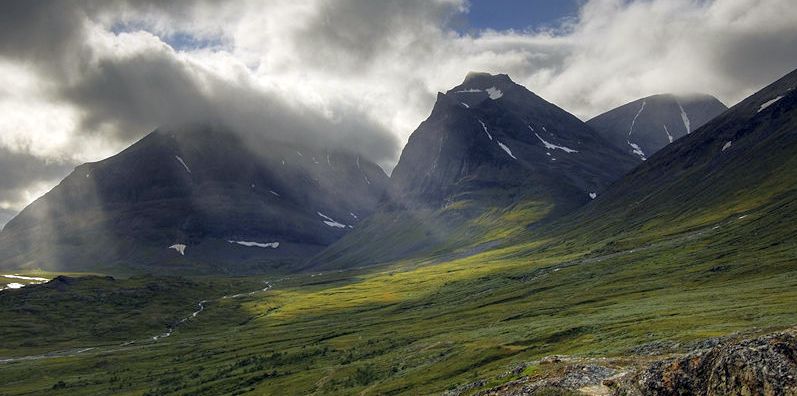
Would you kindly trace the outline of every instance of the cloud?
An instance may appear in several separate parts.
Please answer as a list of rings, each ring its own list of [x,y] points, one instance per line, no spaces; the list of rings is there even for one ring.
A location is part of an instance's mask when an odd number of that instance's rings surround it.
[[[797,53],[790,49],[797,40],[797,17],[790,0],[591,0],[584,3],[577,16],[552,29],[533,31],[458,31],[467,17],[468,3],[464,0],[353,0],[187,1],[65,0],[57,2],[22,0],[2,2],[0,15],[0,155],[16,161],[39,161],[40,169],[27,168],[27,191],[38,191],[43,182],[52,185],[76,162],[94,161],[115,153],[160,125],[207,119],[218,120],[252,136],[341,146],[355,150],[391,168],[409,134],[430,112],[436,93],[458,84],[469,70],[501,72],[584,119],[641,96],[665,92],[701,91],[716,95],[727,104],[734,103],[796,67]],[[18,192],[0,200],[18,200],[25,195]],[[23,184],[24,174],[14,178]]]
[[[20,210],[27,204],[56,184],[64,174],[73,168],[74,164],[50,161],[44,161],[34,156],[22,153],[14,152],[0,147],[0,228],[4,223],[1,217],[7,217],[8,213],[12,213]]]

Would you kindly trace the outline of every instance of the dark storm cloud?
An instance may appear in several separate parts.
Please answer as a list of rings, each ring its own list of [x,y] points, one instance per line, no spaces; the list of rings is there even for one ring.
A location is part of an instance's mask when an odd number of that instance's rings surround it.
[[[313,43],[312,47],[304,45],[297,48],[304,60],[319,64],[351,71],[381,57],[386,52],[391,50],[401,50],[403,54],[415,58],[419,56],[432,57],[435,53],[436,41],[428,39],[434,36],[451,21],[456,19],[460,14],[460,8],[456,3],[434,2],[426,0],[392,0],[382,1],[360,0],[321,1],[312,19],[297,32],[296,43]]]
[[[45,67],[50,70],[57,70],[65,67],[60,61],[80,59],[84,56],[82,52],[84,37],[84,31],[82,20],[85,16],[85,12],[71,1],[18,0],[0,2],[0,54],[6,58],[26,61],[38,67]]]
[[[110,13],[146,15],[157,14],[161,19],[173,15],[188,15],[190,10],[201,8],[203,2],[95,2],[77,1],[69,2],[11,1],[4,4],[0,21],[0,56],[30,63],[42,73],[51,77],[53,99],[67,102],[81,110],[80,124],[77,133],[88,135],[103,134],[104,138],[127,143],[160,125],[205,121],[214,121],[236,128],[244,133],[303,144],[325,145],[363,151],[363,155],[377,161],[393,158],[398,150],[398,141],[389,131],[373,122],[356,107],[337,105],[339,117],[334,121],[327,120],[316,109],[289,103],[283,98],[239,81],[227,81],[179,57],[175,51],[166,45],[151,45],[135,53],[116,56],[100,53],[86,43],[87,27],[92,19],[103,20]]]

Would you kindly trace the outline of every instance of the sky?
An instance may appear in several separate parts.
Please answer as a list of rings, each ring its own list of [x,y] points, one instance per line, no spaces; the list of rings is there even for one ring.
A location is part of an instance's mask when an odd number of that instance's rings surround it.
[[[473,0],[469,2],[468,11],[464,16],[463,26],[456,30],[466,33],[478,34],[480,30],[488,29],[497,30],[507,30],[512,29],[521,31],[556,27],[564,19],[577,17],[579,6],[585,1],[577,0]]]
[[[78,164],[110,157],[159,126],[211,120],[259,138],[340,147],[355,151],[391,169],[410,133],[429,115],[437,93],[459,84],[470,70],[508,74],[515,81],[584,120],[637,98],[659,93],[702,92],[712,94],[730,106],[793,69],[797,63],[797,13],[792,0],[412,0],[178,0],[166,2],[155,0],[11,0],[0,2],[0,224],[54,186]]]

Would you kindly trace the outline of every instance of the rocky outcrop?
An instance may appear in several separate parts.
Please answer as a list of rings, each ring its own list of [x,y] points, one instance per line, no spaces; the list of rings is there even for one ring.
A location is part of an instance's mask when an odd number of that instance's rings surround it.
[[[664,360],[653,363],[646,369],[630,377],[627,382],[616,387],[616,394],[665,395],[704,395],[708,396],[723,395],[797,395],[797,330],[792,330],[740,341],[727,341],[709,349],[692,352],[684,356]]]
[[[759,336],[737,335],[710,339],[687,345],[685,353],[653,356],[647,348],[634,348],[631,355],[609,358],[584,358],[552,355],[541,360],[518,364],[496,379],[507,381],[502,384],[486,389],[481,388],[490,381],[484,379],[450,391],[449,395],[468,394],[486,396],[554,395],[634,396],[697,395],[703,396],[744,395],[786,396],[797,395],[797,327],[788,330]]]

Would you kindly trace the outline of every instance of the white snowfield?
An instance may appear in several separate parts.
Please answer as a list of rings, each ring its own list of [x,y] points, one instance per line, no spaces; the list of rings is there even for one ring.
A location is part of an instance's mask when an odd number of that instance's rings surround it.
[[[546,149],[554,150],[557,149],[565,151],[567,153],[576,153],[579,151],[563,146],[561,146],[553,144],[543,139],[539,134],[535,132],[535,136],[543,143]],[[531,128],[530,125],[529,128]]]
[[[275,249],[279,247],[281,243],[274,241],[276,242],[263,243],[248,241],[244,241],[228,240],[227,242],[231,244],[236,244],[248,247],[269,248]]]
[[[726,151],[726,150],[731,148],[732,146],[732,141],[727,141],[722,148],[722,152]]]
[[[184,256],[185,255],[185,251],[187,247],[185,244],[175,244],[171,246],[170,245],[169,249],[173,249],[179,253]]]
[[[663,125],[665,132],[669,140],[669,143],[672,143],[674,140],[672,135],[670,134],[666,125]]]
[[[31,277],[19,275],[13,274],[15,275],[2,275],[2,277],[13,279],[17,279],[31,281],[27,284],[13,282],[9,283],[4,286],[0,286],[0,290],[13,289],[18,289],[26,286],[32,284],[40,284],[50,281],[46,278],[36,277]]]
[[[644,161],[646,160],[646,156],[640,147],[636,144],[632,142],[627,140],[627,143],[632,147],[633,151],[633,153],[637,155]]]
[[[502,91],[498,89],[495,87],[490,87],[492,88],[487,88],[486,91],[488,94],[490,99],[495,100],[496,100],[502,97],[503,95]]]
[[[346,228],[346,225],[338,222],[326,215],[320,212],[316,213],[321,217],[325,219],[323,222],[328,226],[338,228]]]
[[[16,279],[29,280],[31,281],[46,282],[50,280],[48,278],[36,277],[32,277],[17,275],[3,275],[3,277],[12,279]]]
[[[682,120],[687,134],[691,133],[691,128],[690,121],[688,117],[681,104],[676,99],[676,103],[678,104],[680,111]]]
[[[758,110],[757,113],[759,113],[778,101],[783,98],[782,94],[781,96],[777,96],[777,97],[766,102],[761,105]]]
[[[460,103],[467,109],[471,107],[467,104],[463,102]]]
[[[646,101],[643,101],[641,106],[640,108],[632,120],[632,122],[630,126],[628,136],[630,137],[632,133],[637,119],[644,109],[646,105]]]
[[[503,92],[498,88],[493,86],[484,90],[480,89],[474,89],[474,88],[456,91],[453,93],[473,93],[486,92],[491,100],[497,100],[503,96]],[[464,106],[468,107],[467,105]]]
[[[184,168],[188,174],[190,174],[192,173],[190,169],[185,162],[180,156],[175,155],[175,157]]]
[[[491,134],[489,132],[484,122],[480,120],[478,120],[487,136],[488,136],[490,140],[493,140],[493,138]]]
[[[497,141],[498,145],[511,157],[516,160],[518,159],[513,155],[513,154],[510,149],[506,145],[499,141]]]
[[[590,192],[589,195],[590,198],[594,200],[597,196],[598,195],[594,192]]]

